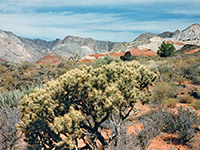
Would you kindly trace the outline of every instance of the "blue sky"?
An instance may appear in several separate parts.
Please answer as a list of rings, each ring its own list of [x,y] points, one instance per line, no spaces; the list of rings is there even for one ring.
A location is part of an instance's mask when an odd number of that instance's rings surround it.
[[[13,32],[15,34],[22,37],[33,38],[38,38],[46,40],[53,40],[57,38],[63,39],[65,36],[70,35],[85,37],[89,37],[98,40],[118,41],[121,42],[134,40],[139,35],[146,32],[159,33],[166,31],[174,31],[178,29],[182,30],[194,23],[200,23],[200,0],[122,0],[0,0],[0,29]]]

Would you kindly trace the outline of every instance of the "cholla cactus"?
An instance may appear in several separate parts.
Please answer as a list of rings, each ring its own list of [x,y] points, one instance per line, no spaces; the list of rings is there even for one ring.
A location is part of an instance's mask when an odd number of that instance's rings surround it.
[[[30,144],[37,144],[45,148],[73,148],[80,147],[77,140],[82,139],[85,143],[85,148],[97,147],[97,139],[103,146],[107,145],[107,142],[101,134],[100,129],[99,130],[101,124],[110,118],[113,113],[122,120],[128,116],[135,103],[147,89],[148,85],[152,83],[157,78],[157,74],[143,67],[138,62],[134,61],[130,62],[111,63],[100,68],[94,69],[91,67],[83,66],[78,69],[71,70],[56,80],[48,82],[43,89],[35,89],[35,91],[21,100],[19,107],[22,115],[21,117],[22,121],[18,124],[18,128],[25,134],[25,140]]]

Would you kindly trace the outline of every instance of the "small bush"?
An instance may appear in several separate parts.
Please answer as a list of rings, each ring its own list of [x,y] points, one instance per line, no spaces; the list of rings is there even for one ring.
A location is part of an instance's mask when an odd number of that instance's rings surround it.
[[[152,94],[152,101],[150,101],[154,104],[161,104],[164,99],[172,98],[176,97],[176,92],[175,87],[171,84],[167,82],[160,82],[156,83],[153,87]]]
[[[4,66],[0,64],[0,73],[4,73],[5,72],[7,68]]]
[[[178,113],[176,113],[172,111],[167,111],[163,112],[164,114],[164,118],[163,118],[165,125],[164,129],[162,130],[168,133],[174,133],[178,135],[178,142],[181,144],[186,144],[191,141],[191,140],[195,135],[195,125],[198,126],[198,117],[195,115],[193,109],[192,111],[188,109],[189,110],[185,110],[183,107],[178,108]]]
[[[110,64],[112,62],[119,62],[120,60],[120,59],[113,57],[109,55],[105,55],[107,56],[102,57],[104,58],[100,57],[96,60],[96,64],[99,66]]]
[[[20,118],[20,114],[18,109],[15,107],[11,108],[7,105],[2,105],[0,109],[0,149],[5,150],[9,150],[15,146],[15,145],[21,137],[18,133],[17,135],[17,128],[16,130],[15,125],[19,122]]]
[[[29,87],[29,89],[22,89],[22,91],[17,90],[13,91],[4,91],[1,93],[0,94],[0,109],[1,107],[1,106],[6,105],[8,105],[10,107],[17,107],[19,102],[24,96],[25,95],[31,93],[33,91],[34,87]]]
[[[124,61],[130,61],[134,59],[134,58],[128,50],[124,55],[125,56],[120,56],[120,59]]]
[[[200,85],[200,77],[198,76],[194,76],[192,80],[192,83],[198,85]]]
[[[162,103],[166,105],[167,107],[174,108],[176,106],[177,100],[173,98],[169,98],[171,99],[162,100],[164,101]]]
[[[141,120],[143,124],[143,130],[139,132],[138,137],[139,143],[142,150],[145,150],[149,145],[154,138],[158,135],[159,135],[162,130],[162,129],[164,125],[163,121],[162,120],[163,116],[162,116],[163,114],[158,112],[154,111],[148,116],[144,116],[146,117],[141,118]]]
[[[141,117],[140,120],[142,124],[143,127],[141,131],[136,128],[137,129],[135,129],[137,133],[134,135],[127,133],[127,129],[122,126],[121,125],[120,132],[120,133],[118,137],[115,138],[117,138],[117,142],[113,143],[113,142],[108,146],[108,150],[130,150],[143,150],[147,149],[153,139],[161,132],[164,125],[162,120],[163,116],[162,116],[163,114],[157,111],[154,111],[149,114],[149,115]]]
[[[179,100],[180,103],[188,103],[188,104],[192,103],[193,98],[189,95],[184,95],[180,97]]]
[[[199,110],[200,108],[200,100],[195,100],[197,101],[192,102],[192,104],[191,104],[194,108]]]

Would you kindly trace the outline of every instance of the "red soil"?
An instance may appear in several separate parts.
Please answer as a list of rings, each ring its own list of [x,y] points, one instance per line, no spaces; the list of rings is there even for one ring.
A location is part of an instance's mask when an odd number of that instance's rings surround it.
[[[156,56],[157,54],[157,53],[151,50],[145,49],[141,50],[137,47],[134,49],[128,50],[124,52],[119,53],[111,52],[107,54],[113,57],[120,58],[120,56],[122,56],[128,51],[130,51],[131,55],[134,56],[146,56],[144,57],[152,56]],[[107,55],[105,54],[95,54],[93,55],[89,55],[87,56],[94,57],[95,57],[95,62],[98,58],[98,57]],[[86,59],[83,59],[79,62],[91,62],[93,61],[88,59],[84,58]]]
[[[91,55],[86,55],[90,57],[95,57],[95,62],[98,58],[99,57],[107,55],[105,54],[95,54]],[[80,62],[92,62],[92,60],[84,58],[85,59],[81,59]]]
[[[196,48],[198,49],[191,50],[187,52],[183,53],[186,54],[192,54],[198,52],[200,49],[200,48]]]
[[[0,62],[8,62],[5,60],[0,58]]]
[[[47,54],[47,55],[42,58],[38,61],[35,63],[40,64],[60,64],[58,63],[62,62],[62,58],[58,56],[54,55]]]
[[[179,42],[167,41],[166,42],[166,43],[178,45],[184,46],[186,44]]]

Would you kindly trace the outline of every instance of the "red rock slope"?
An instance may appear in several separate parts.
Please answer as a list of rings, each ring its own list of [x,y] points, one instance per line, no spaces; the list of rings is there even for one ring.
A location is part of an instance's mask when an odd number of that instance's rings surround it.
[[[127,50],[126,52],[117,53],[113,52],[108,53],[108,55],[112,56],[113,57],[120,58],[120,56],[122,56],[128,51],[130,51],[131,55],[136,56],[146,56],[144,57],[152,56],[156,56],[157,54],[157,53],[151,50],[146,49],[140,50],[137,46],[136,48],[131,50]],[[102,57],[106,55],[106,54],[95,54],[93,55],[88,55],[83,57],[80,61],[81,62],[90,62],[95,61],[100,57]]]
[[[42,58],[38,61],[35,63],[40,64],[60,64],[58,63],[62,62],[62,58],[56,55],[52,55],[48,54]]]
[[[185,54],[192,54],[198,52],[200,49],[200,48],[196,48],[198,49],[191,50],[184,53]]]

